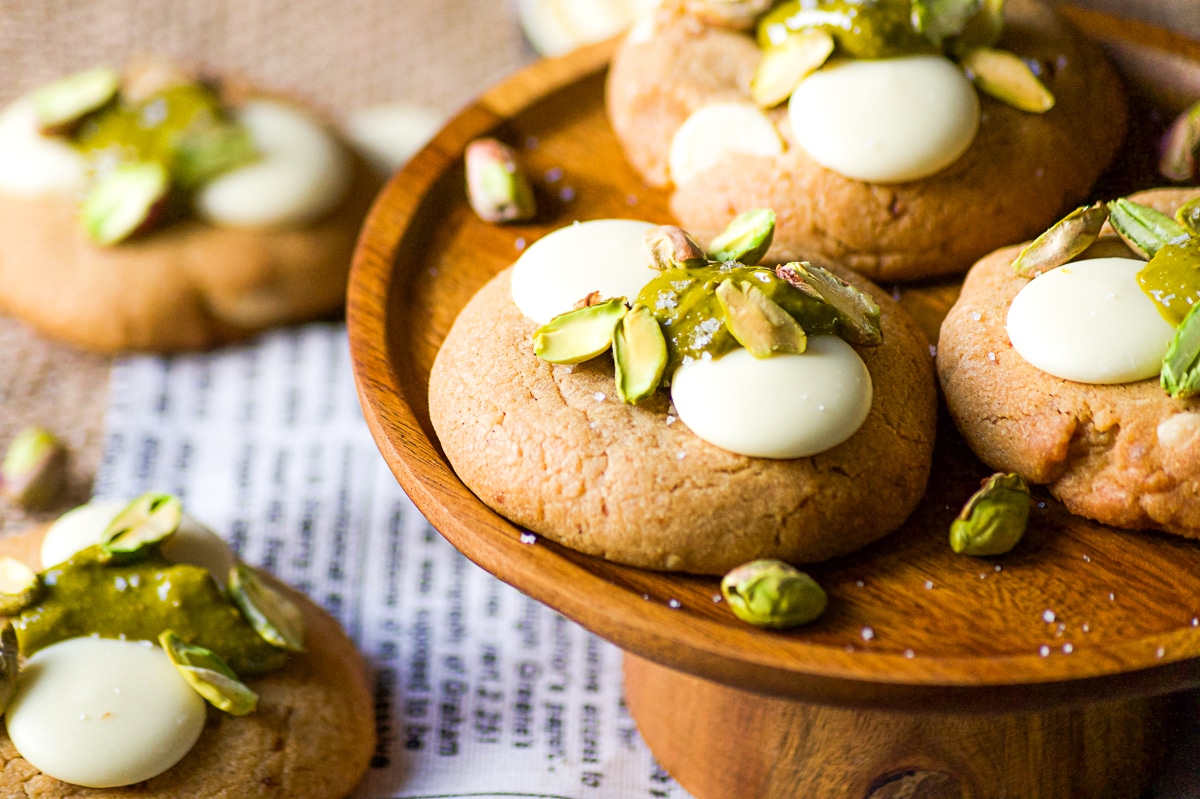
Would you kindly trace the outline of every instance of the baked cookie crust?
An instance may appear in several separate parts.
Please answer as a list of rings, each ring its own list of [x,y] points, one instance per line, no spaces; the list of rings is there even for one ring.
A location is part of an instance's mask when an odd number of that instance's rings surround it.
[[[1006,31],[999,46],[1045,65],[1043,80],[1056,97],[1056,108],[1043,115],[1024,113],[981,94],[981,121],[977,137],[965,155],[935,176],[908,183],[876,184],[849,179],[817,164],[795,143],[785,105],[767,112],[787,144],[784,154],[771,158],[730,153],[688,183],[674,188],[670,208],[683,227],[707,242],[737,214],[757,206],[777,211],[776,241],[768,258],[783,262],[821,254],[878,281],[902,281],[964,272],[977,259],[996,248],[1035,236],[1083,197],[1115,153],[1124,136],[1127,110],[1123,87],[1100,51],[1046,4],[1036,0],[1009,0],[1005,7]],[[648,39],[644,31],[625,40],[615,55],[607,86],[608,116],[631,164],[651,186],[670,187],[666,157],[673,134],[691,113],[709,104],[733,101],[750,102],[749,84],[761,55],[750,34],[702,25],[673,0],[667,0]]]

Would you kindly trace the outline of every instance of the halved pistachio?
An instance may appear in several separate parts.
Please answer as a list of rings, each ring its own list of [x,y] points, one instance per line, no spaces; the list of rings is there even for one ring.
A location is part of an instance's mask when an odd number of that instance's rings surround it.
[[[1108,203],[1110,213],[1109,222],[1120,237],[1139,257],[1150,259],[1163,247],[1169,244],[1181,244],[1189,238],[1188,230],[1170,217],[1152,208],[1131,201],[1123,197]]]
[[[19,431],[10,444],[0,465],[0,492],[13,504],[23,508],[39,508],[52,504],[65,488],[67,473],[67,450],[50,431],[38,426],[29,426]]]
[[[237,676],[219,655],[203,647],[188,644],[172,630],[166,630],[159,635],[159,643],[186,682],[207,701],[215,707],[234,716],[246,716],[257,708],[258,695],[239,680]]]
[[[536,204],[532,189],[525,175],[518,165],[514,152],[511,148],[494,138],[480,138],[469,143],[465,151],[465,164],[467,191],[470,206],[483,221],[493,223],[527,220],[536,216]]]
[[[613,337],[613,350],[615,365],[615,382],[618,395],[624,403],[634,404],[653,395],[661,382],[668,358],[667,346],[658,321],[648,307],[636,303],[617,325]]]
[[[776,216],[773,210],[764,208],[750,210],[740,214],[731,221],[723,232],[711,242],[708,251],[711,258],[716,261],[736,261],[748,266],[756,265],[765,256],[771,245],[775,228]]]
[[[242,125],[229,122],[223,122],[212,125],[194,127],[183,132],[176,143],[172,174],[183,189],[194,189],[222,173],[254,161],[259,154],[248,129]]]
[[[880,322],[880,308],[869,295],[846,282],[821,267],[805,262],[792,262],[776,267],[776,275],[798,289],[830,306],[838,314],[840,335],[849,343],[864,346],[876,346],[882,343],[883,337]]]
[[[824,29],[814,28],[788,36],[783,42],[764,50],[751,82],[751,94],[756,103],[764,108],[772,108],[787,100],[803,79],[822,66],[833,52],[835,45],[832,35]]]
[[[135,499],[114,518],[105,531],[100,542],[100,558],[104,560],[132,558],[147,548],[160,544],[175,533],[182,519],[182,506],[179,500],[172,495],[152,492]]]
[[[576,364],[596,357],[609,349],[612,344],[613,331],[627,312],[625,298],[615,298],[558,315],[533,333],[534,354],[540,359],[554,364]]]
[[[762,359],[777,353],[803,354],[807,346],[807,337],[802,327],[782,308],[757,287],[746,281],[737,283],[727,278],[716,287],[715,295],[725,314],[725,323],[731,335],[755,358]]]
[[[289,651],[300,652],[304,650],[304,620],[300,609],[279,591],[269,586],[254,569],[243,563],[239,563],[230,570],[228,589],[231,598],[258,634],[270,644]]]
[[[1077,208],[1024,248],[1011,266],[1018,275],[1031,278],[1071,261],[1096,241],[1105,222],[1109,216],[1108,206],[1098,201],[1094,205]]]
[[[914,29],[933,45],[940,48],[945,39],[963,34],[971,20],[981,11],[982,0],[912,0],[912,22]]]
[[[1177,329],[1172,341],[1163,359],[1160,380],[1161,387],[1173,398],[1185,398],[1200,395],[1200,313],[1200,305],[1194,305]]]
[[[170,178],[167,170],[162,164],[154,162],[139,162],[118,165],[97,179],[84,198],[81,210],[81,219],[86,231],[96,243],[107,246],[118,243],[151,226],[165,205],[170,187]]]
[[[963,55],[960,63],[980,90],[998,100],[1019,110],[1035,113],[1045,113],[1055,106],[1054,96],[1041,82],[1025,61],[1011,52],[983,47],[972,50]]]
[[[663,225],[648,230],[642,239],[648,267],[660,271],[677,268],[694,268],[706,265],[708,260],[704,250],[694,238],[680,227],[671,225]]]
[[[968,23],[960,34],[951,38],[947,43],[950,53],[958,58],[974,49],[995,47],[1002,37],[1004,26],[1003,12],[1004,0],[984,0],[978,12]]]
[[[43,588],[42,578],[22,562],[13,557],[0,557],[0,615],[14,615],[33,604],[40,598]]]
[[[1022,539],[1028,523],[1030,494],[1027,482],[1017,474],[997,473],[985,480],[982,487],[968,501],[950,527],[950,544],[954,552],[975,556],[1001,555],[1009,551]]]
[[[684,6],[687,12],[707,25],[738,30],[748,30],[754,27],[757,18],[771,7],[775,0],[684,0]]]
[[[740,619],[756,626],[779,629],[796,626],[813,621],[823,613],[829,601],[826,593],[812,577],[787,563],[777,560],[756,560],[737,567],[724,576],[721,582],[721,592],[733,613]]]
[[[1170,180],[1178,182],[1191,182],[1196,175],[1196,157],[1200,149],[1200,102],[1197,102],[1178,116],[1168,130],[1158,165],[1160,174]]]
[[[34,92],[32,98],[40,132],[46,135],[59,135],[69,132],[75,123],[88,114],[104,106],[115,97],[119,89],[120,79],[116,70],[108,67],[99,67],[63,78]]]
[[[6,711],[15,691],[19,668],[19,644],[17,636],[11,621],[5,620],[0,628],[0,713]]]
[[[1194,238],[1200,238],[1200,197],[1190,201],[1181,206],[1176,212],[1175,217],[1176,221]]]

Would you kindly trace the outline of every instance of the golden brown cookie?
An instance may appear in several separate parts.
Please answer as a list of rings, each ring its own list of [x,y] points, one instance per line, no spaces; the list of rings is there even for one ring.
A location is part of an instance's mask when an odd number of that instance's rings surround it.
[[[985,257],[968,274],[959,299],[943,323],[936,362],[950,414],[974,451],[994,469],[1017,472],[1032,482],[1043,483],[1073,513],[1123,528],[1157,529],[1200,539],[1200,399],[1171,399],[1154,379],[1119,385],[1094,385],[1066,381],[1032,367],[1012,348],[1006,330],[1007,310],[1013,298],[1029,281],[1014,274],[1010,266],[1021,247],[1008,247]],[[1131,199],[1169,213],[1200,190],[1165,189],[1133,195]],[[1105,236],[1081,257],[1133,256],[1115,236]]]
[[[670,207],[683,226],[707,242],[738,213],[756,207],[773,207],[779,218],[770,258],[782,262],[820,253],[877,280],[906,280],[962,272],[988,251],[1037,234],[1083,197],[1112,157],[1125,134],[1126,106],[1120,81],[1099,50],[1042,1],[1011,0],[1005,6],[1006,32],[999,46],[1048,66],[1043,78],[1057,100],[1056,106],[1043,116],[1019,111],[983,95],[979,132],[967,153],[935,176],[907,183],[875,184],[849,179],[815,163],[794,141],[785,105],[769,112],[788,149],[775,158],[728,154],[683,186],[674,186]],[[643,30],[625,40],[615,56],[608,82],[607,107],[611,122],[631,163],[651,186],[670,186],[667,155],[673,134],[693,112],[712,103],[750,100],[749,86],[761,53],[748,33],[705,26],[668,1],[656,19],[651,37]]]
[[[871,292],[882,307],[883,346],[856,348],[870,372],[876,394],[865,424],[844,443],[813,457],[776,461],[738,455],[704,442],[668,413],[670,400],[663,391],[635,407],[615,399],[612,359],[607,355],[571,367],[553,366],[534,357],[530,338],[537,325],[522,315],[510,298],[510,269],[490,281],[461,312],[437,356],[430,378],[430,416],[443,449],[461,479],[490,507],[520,525],[569,547],[615,561],[655,569],[718,574],[754,558],[774,557],[798,563],[819,561],[855,550],[899,527],[923,493],[931,462],[936,410],[929,352],[924,338],[900,307],[858,278],[854,283]],[[767,408],[764,413],[787,413],[787,408]]]
[[[297,592],[288,592],[305,614],[307,652],[292,656],[285,669],[246,682],[260,696],[256,712],[237,718],[208,707],[208,720],[196,745],[178,764],[150,780],[123,788],[94,789],[72,785],[44,775],[22,758],[0,728],[0,795],[68,799],[134,797],[141,799],[198,799],[202,797],[343,799],[353,790],[367,769],[374,746],[373,710],[365,665],[337,621]],[[18,558],[34,568],[40,568],[40,544],[46,528],[0,540],[0,554]]]

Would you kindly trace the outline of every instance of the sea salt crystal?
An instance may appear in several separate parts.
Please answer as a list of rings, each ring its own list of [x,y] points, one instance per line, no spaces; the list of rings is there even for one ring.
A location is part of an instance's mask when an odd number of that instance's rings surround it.
[[[1050,647],[1046,645],[1042,645],[1039,650],[1039,654],[1043,657],[1048,657],[1050,653]]]
[[[1072,653],[1074,649],[1073,644],[1068,642],[1062,646],[1062,650],[1064,654],[1068,654]]]
[[[857,580],[856,582],[856,586],[861,588],[865,586],[865,582],[862,580]]]
[[[905,649],[903,653],[904,657],[910,659],[914,658],[915,654],[914,650],[910,649]]]
[[[627,205],[632,206],[636,206],[639,201],[637,196],[633,194],[629,194],[626,198]]]
[[[936,359],[937,353],[937,346],[931,344],[928,348],[931,357],[935,357]]]
[[[1090,632],[1090,624],[1088,623],[1084,623],[1081,628],[1082,630],[1085,634]]]
[[[869,641],[873,640],[875,636],[875,631],[870,627],[864,627],[861,632],[861,636],[865,641]]]
[[[969,317],[974,321],[980,321],[982,317],[981,312],[972,312]]]
[[[926,580],[923,587],[927,590],[932,590],[934,586],[934,582],[930,580]]]
[[[557,166],[546,171],[543,179],[548,183],[554,183],[561,179],[563,175],[563,170]]]
[[[520,536],[520,540],[522,544],[535,544],[537,540],[537,536],[535,534],[528,532],[523,532]]]
[[[1115,598],[1115,593],[1109,593],[1108,597],[1109,601],[1115,601],[1116,597]]]
[[[514,243],[515,249],[518,251],[522,251],[526,248],[527,244],[526,239],[522,237],[518,237]]]
[[[1088,563],[1092,562],[1090,556],[1086,555],[1086,554],[1082,556],[1083,561]]]
[[[674,609],[678,609],[682,606],[680,601],[676,599],[670,599],[667,604],[670,608]]]
[[[676,417],[670,414],[666,415],[666,424],[669,426],[677,421]]]
[[[988,352],[987,356],[990,361],[996,361],[996,353],[994,352]]]
[[[525,141],[525,145],[526,149],[531,150],[536,150],[540,147],[540,142],[538,138],[533,136],[528,136]]]
[[[1051,610],[1048,609],[1043,612],[1042,617],[1045,622],[1049,623],[1053,623],[1056,619],[1056,614]]]
[[[677,453],[677,460],[681,460],[685,459],[687,452],[682,450]]]
[[[1165,655],[1165,647],[1160,646],[1156,651],[1156,658],[1163,658]]]
[[[723,598],[721,594],[716,594],[712,596],[712,601],[715,603],[719,603],[723,601]]]
[[[602,402],[606,399],[606,395],[602,392],[597,392],[593,394],[593,399],[597,402]]]
[[[575,190],[571,187],[567,186],[562,188],[559,193],[560,199],[565,202],[570,202],[575,198],[576,194]]]
[[[998,573],[1002,571],[1002,567],[999,563],[994,566],[994,571]]]

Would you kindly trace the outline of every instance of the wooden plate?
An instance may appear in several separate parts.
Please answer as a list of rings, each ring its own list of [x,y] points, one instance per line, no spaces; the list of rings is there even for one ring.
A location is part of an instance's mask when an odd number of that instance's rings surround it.
[[[368,425],[399,482],[442,535],[479,565],[630,652],[677,670],[744,689],[805,701],[880,708],[1016,711],[1092,699],[1159,694],[1200,684],[1200,545],[1167,535],[1121,532],[1071,516],[1043,493],[1024,542],[1010,555],[993,560],[955,556],[946,543],[948,523],[988,470],[969,453],[949,424],[943,424],[929,494],[904,529],[857,554],[809,569],[831,594],[830,610],[819,622],[792,633],[764,632],[741,623],[719,602],[716,579],[657,573],[607,563],[542,541],[524,545],[519,530],[486,507],[458,480],[439,448],[428,418],[427,387],[432,358],[459,309],[480,286],[515,259],[522,245],[576,219],[624,217],[670,222],[665,193],[646,189],[626,163],[604,116],[603,89],[611,43],[538,64],[490,91],[456,118],[385,188],[363,230],[349,289],[348,319],[355,374]],[[1107,48],[1136,95],[1135,130],[1123,160],[1098,191],[1106,197],[1153,185],[1153,142],[1167,120],[1200,95],[1200,45],[1158,29],[1096,13],[1066,11],[1081,28]],[[491,134],[513,144],[537,181],[542,214],[535,224],[505,228],[481,223],[466,206],[461,159],[467,142]],[[932,338],[957,291],[954,283],[900,289],[901,300]]]

